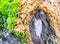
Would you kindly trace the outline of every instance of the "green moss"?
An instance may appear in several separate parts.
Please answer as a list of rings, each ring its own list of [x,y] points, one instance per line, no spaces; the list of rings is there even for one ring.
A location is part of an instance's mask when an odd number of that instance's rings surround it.
[[[27,33],[21,32],[17,32],[14,30],[15,24],[16,26],[17,13],[21,8],[20,5],[20,0],[0,0],[0,26],[0,30],[4,28],[1,26],[1,23],[4,27],[5,28],[9,29],[10,33],[17,36],[19,39],[21,43],[21,44],[25,44],[27,41],[28,36]],[[1,37],[1,32],[0,35]],[[2,19],[3,19],[3,20],[2,21]],[[3,22],[4,23],[2,23],[2,22]]]
[[[0,31],[3,30],[4,27],[1,25],[0,26]]]
[[[3,24],[4,26],[5,27],[9,29],[9,31],[13,30],[15,25],[17,24],[15,23],[17,18],[17,13],[19,9],[20,11],[20,4],[19,0],[0,0],[0,14],[2,17],[1,19],[0,17],[0,22],[4,22],[1,20],[4,19],[7,21],[3,23],[5,24]]]
[[[29,33],[20,32],[16,32],[17,37],[20,39],[21,44],[27,44],[28,34]]]
[[[16,36],[17,38],[18,36],[18,40],[19,40],[21,44],[27,44],[27,40],[29,36],[28,33],[20,32],[19,32],[12,30],[11,34]]]
[[[2,32],[0,30],[0,37],[2,37]]]

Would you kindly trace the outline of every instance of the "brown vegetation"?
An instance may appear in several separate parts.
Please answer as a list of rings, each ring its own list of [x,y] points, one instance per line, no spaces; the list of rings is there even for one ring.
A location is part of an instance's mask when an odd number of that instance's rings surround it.
[[[59,20],[60,16],[60,4],[59,6],[60,2],[56,0],[21,0],[21,9],[18,13],[18,17],[19,17],[17,20],[17,26],[15,28],[16,31],[20,31],[23,30],[29,32],[29,23],[32,17],[37,10],[41,10],[47,13],[48,16],[50,20],[50,24],[53,28],[54,32],[55,30],[56,36],[56,40],[58,40],[58,44],[60,44],[59,41],[60,41],[59,37],[60,39],[60,18]],[[33,44],[31,43],[33,42],[29,43],[29,44]],[[29,34],[30,36],[30,33]],[[30,41],[30,40],[29,39],[29,41]]]

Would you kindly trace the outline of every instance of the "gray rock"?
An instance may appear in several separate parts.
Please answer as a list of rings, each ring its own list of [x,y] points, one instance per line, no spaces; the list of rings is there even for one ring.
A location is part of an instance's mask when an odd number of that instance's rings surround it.
[[[42,11],[40,11],[38,10],[34,15],[30,22],[30,29],[31,37],[34,43],[35,44],[56,44],[54,41],[54,39],[53,40],[51,39],[55,37],[53,36],[55,35],[54,31],[52,30],[53,28],[52,29],[50,25],[49,22],[50,24],[48,16]],[[50,37],[52,36],[54,37],[51,38]],[[50,39],[48,40],[49,37]]]
[[[20,44],[20,41],[18,40],[17,39],[14,35],[11,35],[9,31],[7,30],[9,29],[4,29],[2,32],[2,37],[0,39],[0,44]]]
[[[2,44],[2,38],[0,38],[0,44]]]

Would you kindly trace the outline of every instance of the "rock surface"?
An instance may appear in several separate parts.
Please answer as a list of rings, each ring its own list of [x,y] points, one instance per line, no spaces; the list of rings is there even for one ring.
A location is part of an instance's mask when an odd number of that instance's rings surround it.
[[[55,37],[53,36],[55,36],[54,32],[51,27],[49,23],[49,19],[46,14],[42,11],[37,11],[34,15],[30,23],[30,31],[32,39],[34,43],[35,44],[56,44]]]
[[[20,42],[15,36],[11,35],[9,31],[6,29],[2,30],[4,31],[0,31],[1,36],[0,39],[0,44],[20,44]]]

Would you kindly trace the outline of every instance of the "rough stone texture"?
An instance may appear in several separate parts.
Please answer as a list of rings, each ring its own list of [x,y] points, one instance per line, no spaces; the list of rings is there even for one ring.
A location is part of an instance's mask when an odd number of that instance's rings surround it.
[[[60,42],[60,19],[59,18],[60,18],[60,3],[59,0],[57,1],[57,0],[21,0],[21,9],[20,12],[18,12],[18,16],[19,18],[18,18],[19,20],[17,20],[17,26],[15,28],[16,31],[20,31],[20,30],[27,30],[29,32],[29,23],[33,15],[34,15],[35,12],[36,12],[36,10],[38,10],[38,9],[41,10],[47,13],[48,18],[49,17],[50,20],[50,24],[55,32],[56,35],[56,40],[58,44],[60,44],[59,42]],[[28,44],[32,44],[32,42]],[[19,21],[19,20],[21,20]],[[30,33],[29,34],[30,35]],[[22,27],[22,28],[21,28]],[[31,38],[31,37],[30,38]]]
[[[56,44],[56,41],[54,36],[55,36],[54,30],[53,32],[51,25],[50,27],[50,24],[49,19],[46,14],[42,11],[37,11],[32,18],[32,20],[30,22],[30,31],[32,39],[34,43],[35,44]]]
[[[20,42],[17,37],[14,36],[10,34],[10,33],[7,29],[3,29],[5,30],[0,31],[1,36],[0,39],[0,44],[20,44]]]

